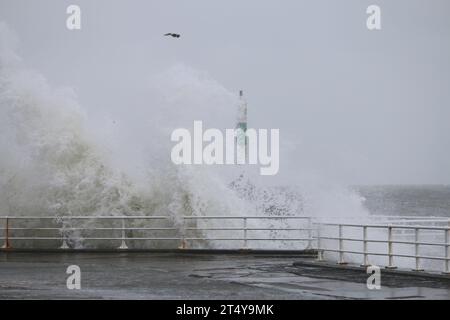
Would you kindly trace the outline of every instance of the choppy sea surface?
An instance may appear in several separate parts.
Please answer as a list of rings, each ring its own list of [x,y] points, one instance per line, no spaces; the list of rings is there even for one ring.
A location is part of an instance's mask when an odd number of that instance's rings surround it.
[[[450,217],[450,185],[415,185],[411,186],[393,185],[386,185],[384,186],[357,186],[352,188],[365,198],[364,204],[371,214],[386,215],[400,215],[423,216],[443,216]]]

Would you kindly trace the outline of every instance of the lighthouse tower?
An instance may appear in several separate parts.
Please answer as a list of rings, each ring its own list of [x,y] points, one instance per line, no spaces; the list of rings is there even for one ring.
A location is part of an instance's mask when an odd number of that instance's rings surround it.
[[[247,119],[247,104],[242,89],[239,93],[239,99],[237,117],[237,121],[235,129],[236,136],[235,137],[235,144],[237,147],[237,164],[241,165],[245,165],[248,158],[248,139],[246,133],[248,128]],[[254,186],[247,177],[247,171],[245,167],[241,167],[239,177],[232,181],[230,185],[232,189],[236,190],[240,196],[246,199],[251,199],[253,196]]]
[[[236,130],[236,134],[237,156],[237,164],[245,164],[248,157],[248,140],[246,136],[247,126],[247,104],[245,100],[243,94],[242,89],[239,94],[239,100],[237,120]]]
[[[247,147],[247,141],[245,133],[246,133],[247,129],[247,103],[244,98],[242,89],[241,91],[240,89],[239,96],[239,102],[237,120],[236,130],[238,130],[237,141],[238,146],[246,151]]]

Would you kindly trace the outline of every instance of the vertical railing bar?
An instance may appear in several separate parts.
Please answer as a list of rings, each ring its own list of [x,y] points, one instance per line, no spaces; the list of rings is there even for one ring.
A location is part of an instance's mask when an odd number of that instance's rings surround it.
[[[5,248],[8,249],[10,248],[9,237],[9,217],[6,217],[6,237]]]
[[[317,260],[319,261],[323,261],[323,253],[321,247],[321,223],[318,223],[317,226]]]
[[[344,253],[343,234],[343,227],[340,223],[339,225],[339,260],[338,264],[342,265],[347,264],[344,260]]]
[[[244,244],[243,249],[248,249],[248,245],[247,232],[247,219],[245,216],[243,219],[243,223],[244,239]]]
[[[69,249],[69,247],[66,240],[66,236],[64,230],[63,232],[62,239],[62,243],[60,249]]]
[[[182,237],[181,242],[179,248],[180,249],[186,249],[186,239],[185,241],[186,234],[185,236],[186,230],[186,219],[184,216],[180,219],[182,219],[181,236]]]
[[[64,222],[62,218],[61,220],[62,224],[62,228],[60,229],[62,234],[62,244],[60,248],[61,249],[69,249],[69,247],[66,240],[67,239],[65,230],[64,229]]]
[[[4,249],[10,249],[11,247],[9,239],[9,218],[7,215],[5,218],[5,237],[4,241],[5,241],[3,246],[1,247]]]
[[[126,243],[126,219],[127,218],[123,217],[121,219],[122,224],[121,237],[122,237],[121,244],[119,248],[119,249],[123,250],[128,249],[128,247]]]
[[[388,261],[388,266],[385,267],[388,269],[396,269],[396,266],[394,266],[393,261],[393,245],[392,241],[393,239],[393,235],[392,233],[393,229],[392,225],[389,225],[388,228],[388,257],[389,263]]]
[[[412,270],[415,271],[422,271],[424,270],[420,268],[420,264],[419,249],[419,233],[420,229],[418,228],[413,229],[415,230],[415,269]]]
[[[444,265],[444,274],[450,274],[449,263],[450,265],[450,243],[449,245],[450,237],[450,221],[449,219],[448,225],[448,229],[443,231],[445,232],[445,246],[444,248],[445,250],[444,256],[445,258]]]
[[[364,267],[370,266],[370,264],[368,260],[368,250],[367,233],[367,227],[365,224],[363,227],[363,262],[361,266]]]
[[[312,247],[312,221],[311,217],[308,217],[308,240],[306,249],[311,249]]]

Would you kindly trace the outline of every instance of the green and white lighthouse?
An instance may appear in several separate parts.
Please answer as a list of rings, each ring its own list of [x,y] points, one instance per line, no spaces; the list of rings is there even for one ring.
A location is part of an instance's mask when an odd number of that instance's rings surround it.
[[[246,149],[247,142],[246,135],[245,136],[247,129],[247,103],[244,98],[242,89],[241,91],[240,89],[239,96],[239,102],[237,120],[236,131],[237,129],[237,140],[238,146],[243,147]]]

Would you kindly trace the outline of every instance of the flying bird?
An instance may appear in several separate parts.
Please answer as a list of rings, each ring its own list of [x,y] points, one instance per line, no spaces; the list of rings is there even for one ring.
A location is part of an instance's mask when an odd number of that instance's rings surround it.
[[[172,33],[167,33],[163,36],[170,36],[175,38],[179,38],[180,36],[180,34]]]

